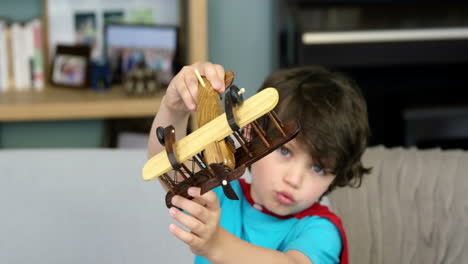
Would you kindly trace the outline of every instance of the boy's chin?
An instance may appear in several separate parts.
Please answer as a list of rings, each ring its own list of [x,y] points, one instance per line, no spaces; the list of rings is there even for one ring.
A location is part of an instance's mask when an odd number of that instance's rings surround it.
[[[271,208],[271,209],[267,207],[266,209],[275,214],[279,216],[286,216],[294,214],[301,211],[301,210],[296,208],[292,208],[286,207],[282,205],[278,205],[273,208]]]

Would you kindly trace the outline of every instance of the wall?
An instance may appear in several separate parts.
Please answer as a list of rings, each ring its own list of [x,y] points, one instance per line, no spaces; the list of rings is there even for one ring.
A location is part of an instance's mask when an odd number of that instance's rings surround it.
[[[0,19],[3,18],[21,21],[26,20],[40,16],[41,12],[41,0],[23,0],[19,1],[9,0],[0,0]]]
[[[254,1],[244,0],[238,0],[234,1],[226,0],[208,0],[208,7],[209,60],[222,65],[228,70],[232,70],[235,74],[235,83],[239,86],[247,89],[246,97],[250,97],[260,86],[267,75],[277,68],[277,41],[274,33],[276,26],[275,14],[276,0],[258,0]]]
[[[77,121],[34,122],[0,123],[0,148],[93,148],[103,146],[105,139],[105,121],[101,120],[75,120]]]

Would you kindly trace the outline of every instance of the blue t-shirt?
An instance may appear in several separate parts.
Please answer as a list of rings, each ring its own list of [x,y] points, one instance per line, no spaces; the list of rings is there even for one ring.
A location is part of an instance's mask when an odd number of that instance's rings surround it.
[[[220,222],[221,226],[236,236],[250,243],[263,247],[283,252],[290,250],[297,250],[308,256],[311,261],[315,264],[330,263],[339,263],[342,244],[340,233],[337,227],[327,219],[317,216],[307,216],[301,219],[294,218],[294,217],[283,219],[264,213],[253,207],[247,200],[242,190],[240,182],[236,180],[230,183],[239,197],[240,201],[228,199],[224,194],[221,187],[214,189],[219,199],[222,210],[221,218]],[[210,263],[204,257],[195,256],[195,264],[205,264]]]

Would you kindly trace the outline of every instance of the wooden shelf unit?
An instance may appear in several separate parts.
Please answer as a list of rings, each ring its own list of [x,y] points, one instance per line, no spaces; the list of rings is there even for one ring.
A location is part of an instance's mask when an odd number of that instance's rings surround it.
[[[73,89],[48,86],[42,91],[24,91],[0,93],[0,122],[39,121],[91,119],[124,118],[149,117],[154,116],[159,108],[163,92],[153,96],[133,97],[126,95],[121,87],[116,87],[104,92],[96,92],[90,89]],[[187,25],[187,63],[191,64],[197,61],[207,61],[207,0],[187,1],[188,16],[181,19]],[[43,23],[47,24],[47,16],[43,16]],[[43,8],[45,11],[46,0],[43,0]],[[47,35],[47,27],[43,28]],[[49,57],[45,48],[45,56]]]
[[[77,89],[53,87],[47,87],[42,92],[34,91],[8,92],[0,94],[0,122],[34,121],[45,120],[66,120],[89,119],[124,118],[149,117],[155,115],[161,102],[162,92],[151,96],[130,96],[126,94],[122,87],[116,86],[109,90],[105,91],[94,91],[90,89]]]

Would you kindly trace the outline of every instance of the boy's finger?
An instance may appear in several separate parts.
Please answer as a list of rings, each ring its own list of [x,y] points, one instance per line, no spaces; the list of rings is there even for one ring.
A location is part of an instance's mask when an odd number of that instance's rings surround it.
[[[189,66],[185,66],[187,71],[188,72],[194,75],[197,79],[196,79],[198,84],[198,78],[196,76],[195,71],[199,71],[198,72],[201,76],[205,76],[205,64],[207,63],[198,62]]]
[[[187,107],[189,109],[193,112],[196,108],[196,102],[189,90],[185,85],[186,84],[180,84],[176,86],[176,89]]]
[[[224,75],[221,77],[218,76],[218,73],[215,66],[212,64],[208,65],[210,66],[205,67],[205,75],[208,80],[216,91],[220,92],[224,87]]]
[[[199,187],[190,187],[187,192],[190,196],[195,197],[193,198],[199,197],[201,196],[200,191],[201,193],[201,188]]]
[[[198,101],[198,80],[195,74],[195,72],[187,72],[184,76],[184,78],[185,84],[189,91],[192,97],[192,99],[193,97],[196,105]]]
[[[225,76],[225,70],[223,66],[219,64],[216,64],[214,65],[217,73],[217,75],[220,80],[224,80]],[[221,93],[223,93],[226,87],[225,86],[224,82],[221,83],[224,84],[220,87],[223,87],[219,90],[217,90]]]
[[[202,234],[203,232],[203,226],[205,225],[196,218],[188,214],[182,212],[174,207],[173,207],[169,209],[169,213],[171,217],[178,221],[181,224],[187,228],[192,232],[196,234]]]
[[[169,227],[169,231],[179,239],[188,245],[191,246],[195,245],[200,238],[199,238],[193,233],[191,233],[181,228],[175,224],[170,224]]]
[[[211,191],[209,191],[202,195],[200,195],[201,188],[197,187],[190,187],[188,190],[188,194],[193,197],[201,200],[204,201],[205,207],[206,207],[210,209],[218,209],[219,207],[219,201],[217,196],[215,192]]]
[[[173,197],[171,201],[173,205],[183,210],[192,216],[204,223],[206,223],[207,219],[207,208],[197,202],[185,198],[177,195]]]

